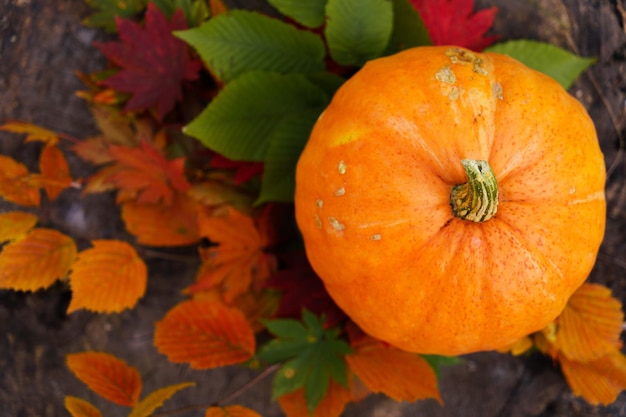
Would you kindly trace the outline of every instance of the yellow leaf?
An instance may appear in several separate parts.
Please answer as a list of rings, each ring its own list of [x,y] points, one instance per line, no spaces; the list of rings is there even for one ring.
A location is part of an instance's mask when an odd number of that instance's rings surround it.
[[[522,354],[526,352],[533,347],[533,342],[530,336],[525,336],[512,344],[504,348],[498,350],[498,352],[503,353],[509,353],[513,355],[513,356],[517,356]]]
[[[162,406],[165,401],[167,400],[180,390],[195,385],[193,382],[186,382],[164,387],[154,391],[147,396],[136,405],[131,412],[128,417],[148,417],[152,415],[153,411]]]
[[[66,396],[64,402],[65,407],[71,415],[73,417],[102,417],[101,412],[93,405],[87,401],[76,397],[70,396]]]
[[[26,212],[18,211],[11,211],[11,212],[0,213],[0,243],[17,240],[22,237],[32,229],[36,224],[38,220],[37,216]]]
[[[564,356],[559,356],[562,371],[570,387],[575,394],[582,397],[588,402],[593,405],[600,404],[607,405],[615,401],[617,397],[626,387],[626,357],[616,349],[614,351],[600,358],[588,363],[584,363],[570,360]]]
[[[255,351],[255,341],[254,334],[246,319],[239,310],[226,306],[217,300],[209,299],[184,301],[170,310],[162,320],[156,323],[154,342],[156,348],[172,362],[186,362],[196,369],[204,369],[240,363],[251,358]]]
[[[346,405],[351,399],[351,391],[335,381],[331,379],[327,392],[322,400],[315,409],[312,415],[309,412],[303,389],[299,389],[295,391],[278,398],[278,402],[287,417],[339,417],[342,413]]]
[[[70,237],[52,229],[37,228],[33,230],[22,239],[6,245],[0,255],[0,288],[28,291],[35,291],[42,288],[47,288],[57,280],[65,277],[76,258],[77,250],[74,240]]]
[[[80,252],[70,275],[70,284],[72,291],[72,299],[68,308],[68,313],[82,308],[97,312],[120,312],[127,308],[132,308],[145,293],[147,282],[147,267],[131,245],[125,242],[113,240],[96,240],[92,242],[95,247]]]
[[[7,156],[0,155],[0,196],[7,201],[24,206],[38,206],[40,202],[40,197],[39,188],[32,185],[29,181],[30,174],[26,166]]]
[[[557,321],[558,325],[555,347],[568,359],[583,362],[587,362],[598,358],[612,351],[621,347],[620,337],[624,315],[621,309],[621,303],[611,296],[611,290],[599,284],[585,284],[573,294]]]
[[[51,201],[57,198],[60,193],[71,185],[72,179],[70,175],[69,165],[63,153],[58,147],[49,145],[44,147],[40,156],[40,168],[41,176],[46,193]]]
[[[248,408],[238,405],[231,405],[233,406],[219,407],[211,407],[206,410],[205,417],[261,417],[261,415],[254,411]]]
[[[14,121],[10,121],[1,126],[0,125],[0,130],[16,133],[26,134],[27,136],[25,142],[39,141],[47,144],[54,145],[59,142],[59,135],[55,132],[40,127],[27,122]]]
[[[130,367],[126,362],[110,354],[98,352],[83,352],[70,354],[66,355],[66,362],[68,367],[75,375],[80,380],[84,383],[93,391],[102,397],[117,404],[125,406],[133,406],[137,404],[142,387],[141,379],[138,371],[134,367]]]
[[[419,355],[402,351],[372,338],[367,337],[356,345],[352,354],[346,356],[346,360],[350,368],[372,392],[381,392],[393,399],[400,401],[413,401],[426,398],[433,398],[442,403],[438,390],[436,374],[430,365]]]

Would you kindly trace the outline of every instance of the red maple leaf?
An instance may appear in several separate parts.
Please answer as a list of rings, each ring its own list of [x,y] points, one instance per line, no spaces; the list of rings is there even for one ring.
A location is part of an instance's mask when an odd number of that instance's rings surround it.
[[[248,181],[258,175],[262,174],[264,166],[262,162],[234,161],[229,159],[219,154],[216,154],[211,160],[210,165],[212,168],[219,169],[234,170],[234,185],[240,185]]]
[[[474,0],[409,0],[420,14],[432,40],[435,45],[453,45],[468,48],[479,52],[497,40],[499,36],[485,36],[486,32],[490,29],[493,24],[497,8],[493,7],[473,13],[474,5]]]
[[[121,68],[118,73],[102,81],[102,85],[132,95],[125,106],[125,111],[137,111],[155,106],[159,119],[174,108],[176,102],[182,98],[181,81],[197,79],[201,65],[200,61],[192,59],[186,44],[172,35],[172,31],[187,29],[186,21],[181,9],[176,11],[168,23],[166,16],[150,1],[145,17],[145,27],[130,20],[118,18],[116,22],[119,30],[120,42],[95,43],[105,56]]]

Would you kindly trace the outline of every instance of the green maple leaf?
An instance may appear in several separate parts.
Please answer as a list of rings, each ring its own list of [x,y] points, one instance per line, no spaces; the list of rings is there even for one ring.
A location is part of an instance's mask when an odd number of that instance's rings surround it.
[[[291,319],[283,319],[264,321],[267,330],[277,337],[259,350],[258,357],[263,361],[269,363],[284,363],[275,376],[273,384],[273,398],[275,399],[298,389],[303,388],[309,412],[312,413],[326,393],[331,379],[344,386],[348,387],[347,372],[347,367],[344,357],[352,351],[347,342],[339,338],[339,330],[335,328],[329,329],[324,329],[324,317],[319,318],[305,309],[302,315],[302,321]]]

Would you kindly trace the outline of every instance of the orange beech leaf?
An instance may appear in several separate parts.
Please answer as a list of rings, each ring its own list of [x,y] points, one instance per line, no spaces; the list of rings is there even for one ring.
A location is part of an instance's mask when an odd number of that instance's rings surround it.
[[[66,312],[70,313],[82,308],[97,312],[120,312],[127,308],[132,308],[145,292],[147,284],[147,267],[131,245],[125,242],[113,240],[96,240],[92,242],[95,247],[80,252],[77,260],[72,267],[72,271],[70,275],[70,284],[72,291],[72,299]]]
[[[156,409],[162,406],[164,402],[173,396],[177,392],[185,388],[196,385],[192,382],[186,382],[168,386],[155,390],[138,403],[134,407],[128,417],[150,417]]]
[[[423,358],[416,354],[406,352],[385,344],[375,339],[366,337],[353,346],[354,352],[345,357],[349,367],[372,392],[381,392],[389,397],[398,401],[413,401],[426,398],[435,398],[441,405],[442,401],[439,394],[436,375],[433,369]]]
[[[617,397],[626,387],[626,357],[616,349],[613,352],[587,363],[572,361],[561,355],[559,359],[563,373],[570,387],[575,394],[582,397],[592,405],[601,404],[607,405],[615,401]]]
[[[170,310],[162,320],[156,323],[154,343],[158,350],[172,362],[186,362],[196,369],[204,369],[240,363],[251,358],[255,351],[255,340],[253,331],[244,316],[239,310],[227,306],[216,300],[190,300],[181,303]]]
[[[114,160],[109,151],[109,145],[103,136],[97,136],[80,141],[72,147],[72,151],[80,157],[81,159],[94,165],[104,165],[113,162]]]
[[[130,366],[124,361],[108,353],[96,352],[80,352],[66,355],[66,362],[68,367],[75,375],[80,380],[84,383],[93,391],[102,397],[112,402],[120,405],[132,407],[137,403],[141,392],[142,386],[141,378],[139,372],[135,368]]]
[[[347,404],[351,399],[351,391],[347,388],[338,383],[331,378],[328,389],[324,397],[315,409],[312,415],[309,412],[304,393],[302,388],[277,398],[280,405],[287,417],[339,417]]]
[[[36,215],[20,211],[11,211],[0,214],[0,243],[16,240],[22,237],[26,234],[36,225],[38,218]]]
[[[141,204],[160,203],[170,205],[176,192],[185,193],[191,188],[185,177],[184,172],[185,158],[179,158],[172,160],[167,160],[161,151],[146,141],[141,141],[139,145],[134,147],[115,145],[109,145],[109,154],[114,160],[113,164],[94,175],[88,182],[93,181],[97,183],[110,184],[118,189],[131,191],[134,195],[137,202]],[[97,192],[92,188],[87,188],[85,192]]]
[[[161,204],[142,204],[132,201],[128,201],[122,205],[121,216],[129,232],[135,236],[140,244],[151,246],[180,246],[194,244],[200,239],[198,232],[197,216],[198,208],[196,202],[185,194],[177,193],[168,207]]]
[[[587,362],[598,358],[612,351],[621,347],[620,336],[624,319],[624,315],[621,309],[621,303],[611,296],[611,290],[599,284],[583,284],[572,296],[557,320],[558,326],[556,337],[556,348],[569,359],[583,362]]]
[[[15,121],[10,121],[0,126],[0,130],[2,130],[15,133],[26,134],[25,142],[40,141],[52,145],[58,144],[59,139],[59,135],[55,132],[40,127],[27,122]]]
[[[77,253],[76,244],[72,238],[52,229],[39,228],[33,230],[22,239],[6,245],[0,255],[0,288],[28,291],[33,291],[49,287],[57,280],[65,277],[76,258]]]
[[[40,196],[39,187],[31,185],[29,177],[31,175],[25,165],[22,164],[7,156],[0,155],[0,197],[10,202],[25,206],[38,206],[40,202]]]
[[[252,218],[245,215],[229,207],[225,216],[217,216],[207,215],[205,210],[200,212],[199,221],[200,235],[219,245],[201,251],[203,262],[196,278],[196,283],[187,290],[191,293],[220,287],[224,300],[231,304],[236,297],[246,292],[253,283],[259,283],[265,281],[271,274],[275,268],[275,261],[272,255],[264,253],[263,248],[267,244],[267,240],[258,230]]]
[[[211,407],[206,410],[205,417],[261,417],[261,415],[251,409],[238,405],[231,405],[233,406],[219,407]]]
[[[80,398],[75,397],[71,396],[65,396],[64,403],[65,407],[71,415],[73,417],[102,417],[102,413],[92,404]]]
[[[55,200],[63,190],[71,185],[72,181],[68,164],[64,154],[58,147],[49,145],[44,147],[41,154],[39,163],[41,175],[47,196],[51,200]]]

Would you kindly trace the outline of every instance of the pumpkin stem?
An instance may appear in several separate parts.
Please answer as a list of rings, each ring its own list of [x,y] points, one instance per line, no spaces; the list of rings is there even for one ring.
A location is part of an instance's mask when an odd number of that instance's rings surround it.
[[[450,201],[454,215],[462,219],[477,222],[483,222],[492,218],[497,213],[498,197],[498,189],[496,177],[487,161],[483,160],[475,160],[465,159],[461,161],[469,182],[453,186],[451,192]]]

